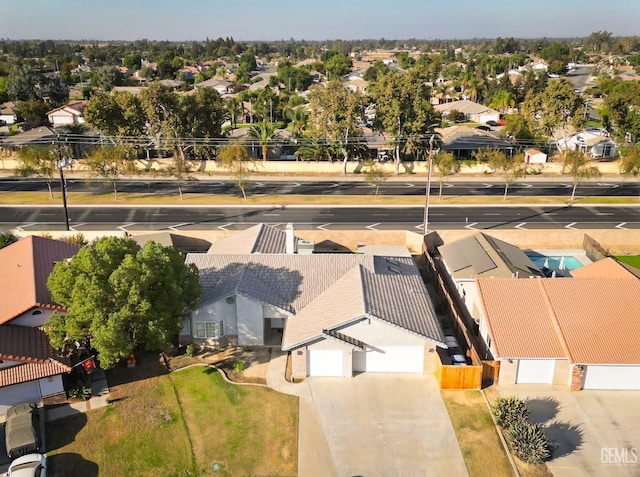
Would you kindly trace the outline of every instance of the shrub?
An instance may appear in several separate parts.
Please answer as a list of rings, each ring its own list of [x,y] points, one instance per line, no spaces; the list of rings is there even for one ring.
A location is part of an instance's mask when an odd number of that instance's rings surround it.
[[[0,233],[0,248],[3,248],[19,240],[19,238],[15,235],[10,232],[4,232]]]
[[[236,361],[234,365],[234,369],[236,372],[240,372],[244,371],[246,367],[246,363],[243,361]]]
[[[190,344],[186,346],[185,354],[189,357],[194,357],[196,353],[196,349],[194,345],[192,344]]]
[[[497,423],[502,427],[506,429],[513,425],[516,422],[524,421],[528,418],[529,412],[524,401],[514,396],[510,396],[508,397],[501,397],[496,400],[492,406],[492,410]]]
[[[534,424],[523,420],[513,422],[507,433],[507,440],[512,449],[514,454],[522,461],[532,464],[539,464],[548,459],[551,455],[551,445],[548,437],[540,424]]]

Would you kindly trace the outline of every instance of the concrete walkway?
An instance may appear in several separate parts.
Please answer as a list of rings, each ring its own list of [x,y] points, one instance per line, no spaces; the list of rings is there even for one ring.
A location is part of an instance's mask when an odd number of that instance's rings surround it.
[[[104,370],[98,368],[91,376],[91,383],[90,383],[92,394],[91,398],[85,401],[73,402],[48,409],[46,410],[46,421],[52,421],[106,406],[108,404],[109,390]]]
[[[299,397],[299,421],[298,444],[298,475],[305,477],[338,477],[321,422],[312,399],[310,387],[307,380],[301,383],[294,384],[286,381],[285,377],[287,353],[272,347],[270,363],[268,369],[267,382],[268,386],[277,391]]]

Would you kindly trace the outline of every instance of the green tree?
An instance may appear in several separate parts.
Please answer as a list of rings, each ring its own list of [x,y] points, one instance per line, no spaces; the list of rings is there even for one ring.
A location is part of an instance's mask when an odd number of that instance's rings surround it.
[[[569,172],[572,178],[572,182],[573,186],[570,200],[573,201],[575,197],[575,194],[578,184],[584,180],[599,177],[601,174],[597,167],[589,164],[585,155],[579,151],[569,151],[566,155],[566,164],[569,168]]]
[[[15,111],[18,118],[24,122],[22,127],[24,131],[43,126],[48,126],[49,122],[47,117],[47,113],[50,108],[44,102],[35,100],[35,101],[30,100],[19,103],[15,108]]]
[[[325,66],[328,76],[330,80],[339,80],[342,76],[346,75],[351,72],[353,64],[351,60],[348,56],[341,54],[334,55],[326,61]]]
[[[1,232],[0,235],[0,249],[1,249],[19,240],[19,237],[15,236],[13,233],[9,232]]]
[[[350,92],[339,81],[331,81],[325,88],[313,90],[310,96],[310,132],[312,136],[333,146],[343,157],[343,174],[347,174],[347,162],[349,158],[349,144],[357,140],[362,134],[361,129],[356,126],[362,106],[362,99],[359,94]]]
[[[622,148],[622,154],[623,156],[621,166],[621,173],[626,177],[634,177],[640,182],[640,145],[632,145]]]
[[[479,163],[487,163],[494,171],[502,174],[505,186],[503,200],[506,200],[509,186],[515,179],[526,176],[526,166],[514,155],[510,155],[500,150],[496,149],[487,148],[481,149],[473,153],[473,155]]]
[[[302,142],[295,154],[298,159],[305,161],[309,161],[314,160],[318,161],[331,159],[328,150],[328,145],[324,142],[322,142],[315,138],[310,138]]]
[[[506,113],[509,108],[515,107],[516,102],[516,98],[515,94],[511,92],[506,90],[501,89],[494,92],[492,96],[488,106],[491,108],[496,109],[502,113]]]
[[[280,135],[278,134],[277,130],[273,124],[265,121],[261,123],[255,123],[250,129],[248,135],[249,138],[256,141],[260,145],[262,154],[262,160],[266,162],[268,159],[269,148],[273,147],[275,142],[280,139]]]
[[[441,198],[443,185],[444,182],[448,176],[453,175],[459,172],[461,167],[459,162],[451,152],[445,151],[441,151],[433,156],[433,163],[438,169],[440,174],[439,179],[439,198]]]
[[[160,171],[161,175],[175,179],[181,201],[183,198],[183,187],[184,185],[197,182],[197,178],[194,174],[195,170],[195,165],[194,161],[188,160],[181,154],[174,155],[170,165]]]
[[[245,144],[239,141],[234,141],[220,148],[217,154],[216,159],[220,164],[232,174],[236,185],[240,190],[244,199],[247,200],[246,188],[250,175],[254,168],[255,164],[250,155]]]
[[[38,99],[36,88],[38,81],[38,76],[33,67],[26,64],[12,66],[8,75],[6,87],[8,96],[10,100],[19,101],[34,101]]]
[[[122,78],[120,73],[115,67],[111,66],[104,66],[97,69],[96,82],[95,86],[104,92],[108,93],[112,90],[114,86],[120,85],[122,82]]]
[[[370,159],[365,162],[365,165],[362,171],[363,174],[367,183],[368,184],[375,187],[375,196],[377,197],[379,190],[380,186],[389,178],[389,174],[379,162],[376,162]]]
[[[55,301],[67,309],[66,313],[55,312],[45,325],[45,329],[54,347],[70,355],[83,350],[96,349],[102,367],[109,369],[140,346],[148,350],[167,349],[180,331],[182,316],[186,311],[195,307],[201,292],[197,269],[192,265],[185,265],[182,253],[170,247],[164,247],[154,242],[147,243],[143,249],[133,240],[128,238],[104,237],[91,246],[85,246],[70,260],[57,263],[48,280],[47,285]]]
[[[29,146],[18,150],[17,154],[19,163],[14,172],[19,177],[40,177],[44,179],[47,185],[50,196],[53,200],[52,183],[55,178],[57,171],[58,152],[55,146]]]
[[[118,200],[118,195],[117,184],[123,175],[130,175],[136,172],[135,162],[132,156],[131,148],[125,145],[119,145],[114,147],[99,147],[93,150],[85,159],[85,164],[89,169],[91,177],[96,177],[108,180],[112,186],[115,200]]]
[[[307,126],[309,115],[307,111],[300,107],[295,107],[287,110],[287,116],[290,121],[288,128],[292,133],[293,138],[301,138],[304,134],[305,130]]]

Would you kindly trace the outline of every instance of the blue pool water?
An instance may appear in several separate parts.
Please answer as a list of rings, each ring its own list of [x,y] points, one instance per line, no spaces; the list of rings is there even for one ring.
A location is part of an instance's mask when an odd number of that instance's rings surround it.
[[[545,261],[548,260],[548,270],[558,270],[562,256],[548,256],[542,255],[538,253],[527,253],[528,257],[535,263],[538,268],[542,270],[545,264]],[[583,266],[583,265],[579,260],[572,256],[564,256],[565,262],[565,268],[569,271],[574,270]]]

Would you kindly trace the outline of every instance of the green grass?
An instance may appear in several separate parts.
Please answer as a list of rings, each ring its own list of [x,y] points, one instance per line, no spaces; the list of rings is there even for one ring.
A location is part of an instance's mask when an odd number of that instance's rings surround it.
[[[441,394],[450,416],[470,477],[477,477],[491,476],[496,477],[513,475],[513,471],[501,442],[486,404],[480,391],[442,390]]]
[[[640,255],[624,255],[620,256],[614,256],[614,258],[624,263],[632,266],[636,268],[640,269]]]
[[[119,369],[110,374],[112,404],[106,407],[71,417],[47,423],[46,434],[51,477],[74,475],[86,477],[134,476],[140,477],[268,475],[277,476],[292,476],[296,474],[297,462],[298,399],[261,387],[232,385],[224,381],[216,371],[207,367],[196,367],[167,374],[157,365],[152,371],[136,375],[140,370]],[[221,469],[214,473],[212,467],[216,462]]]

